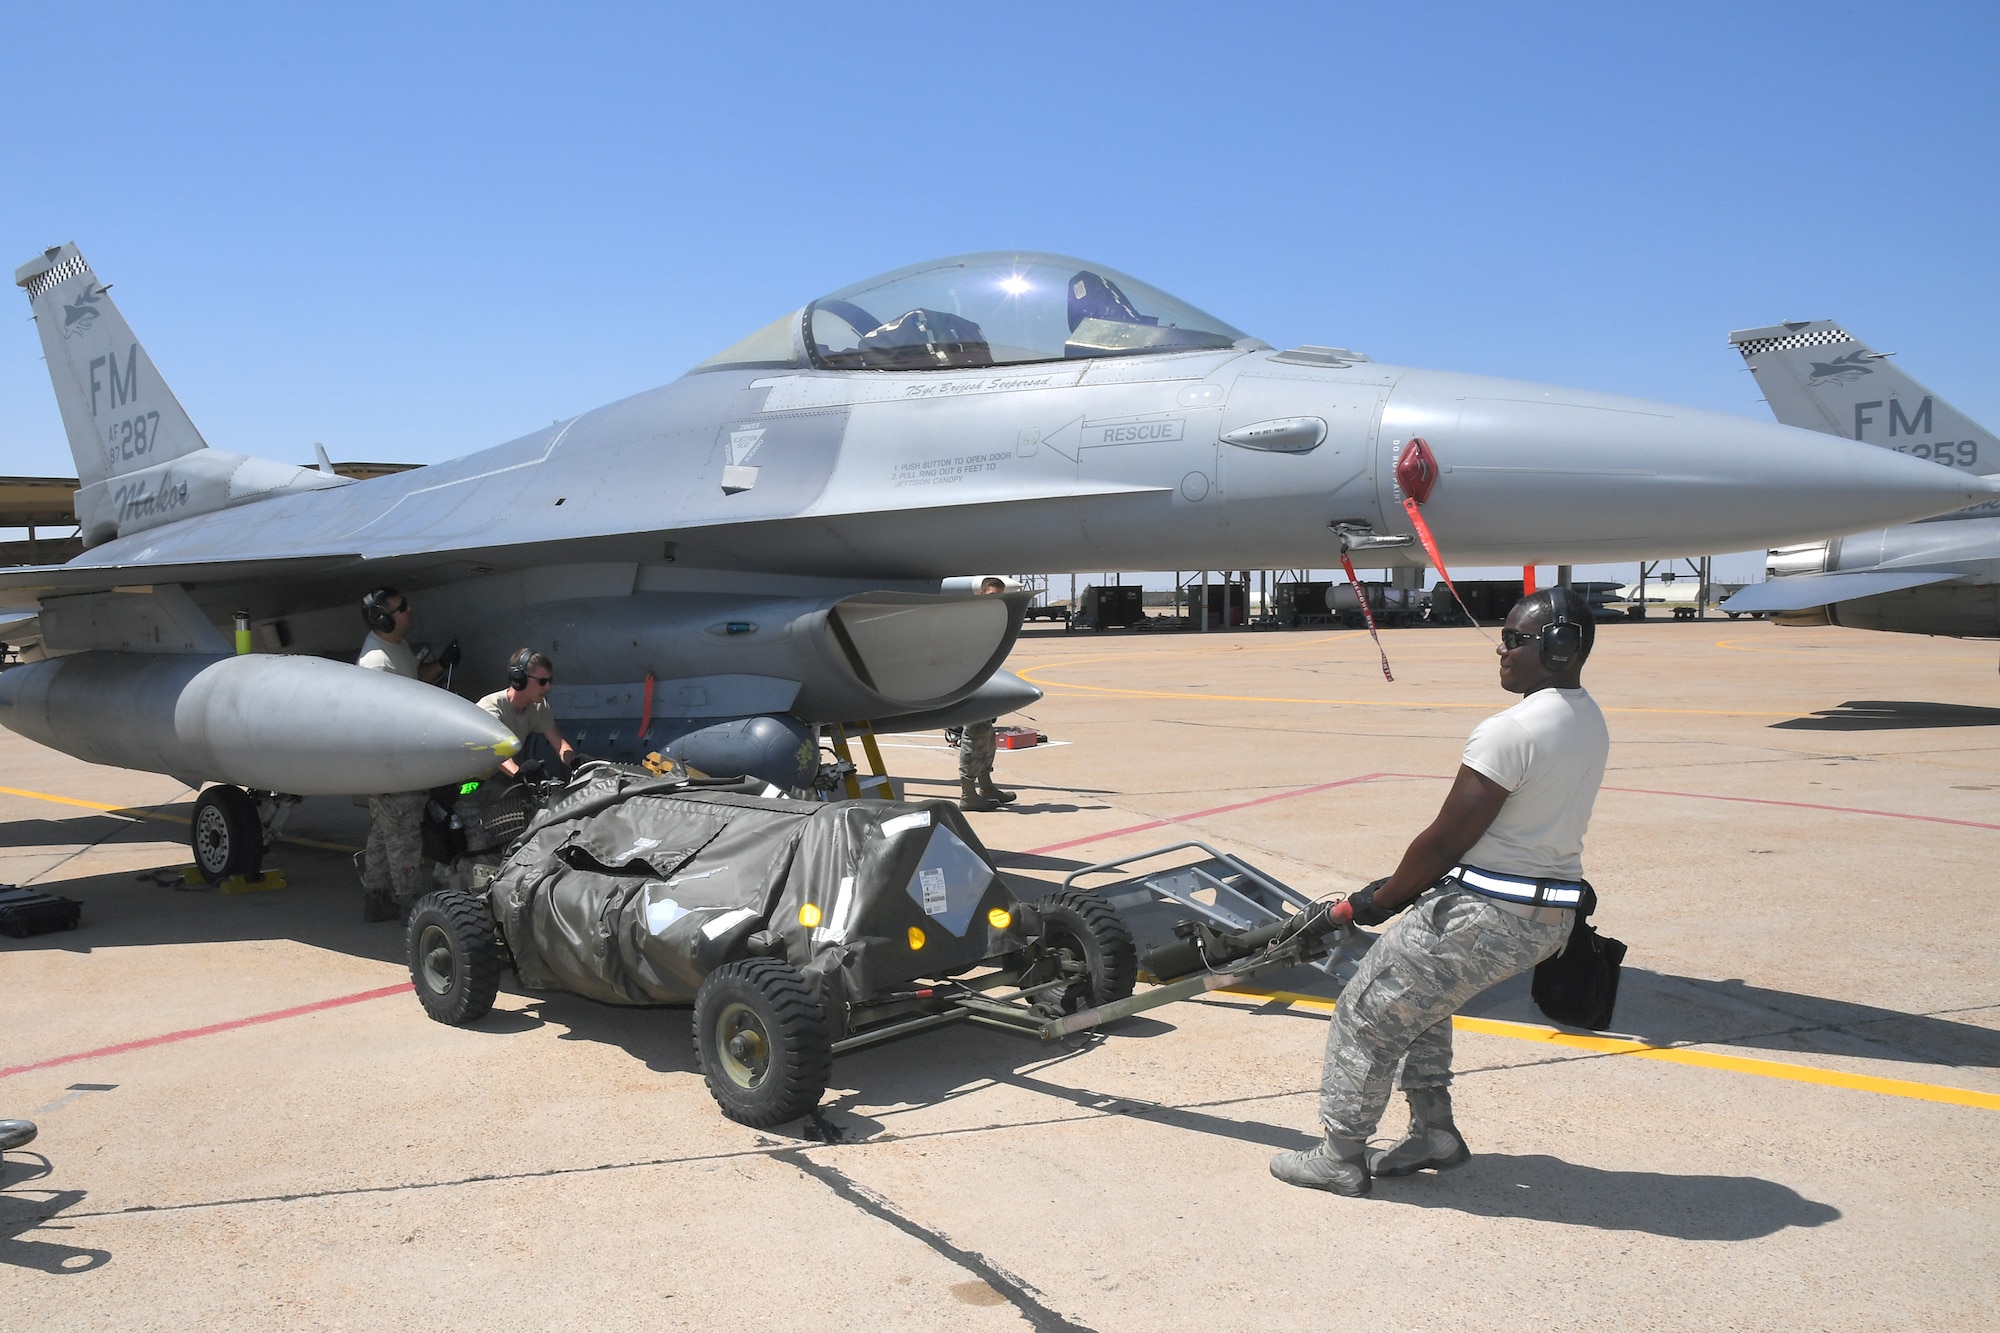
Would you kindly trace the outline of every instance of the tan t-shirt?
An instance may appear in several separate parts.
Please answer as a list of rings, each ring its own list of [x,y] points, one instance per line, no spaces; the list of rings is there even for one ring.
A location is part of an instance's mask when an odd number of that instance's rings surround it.
[[[524,710],[516,710],[508,700],[508,690],[502,689],[479,699],[477,704],[511,730],[517,740],[526,741],[530,735],[543,733],[556,724],[552,709],[545,700],[535,701]]]
[[[419,664],[414,652],[408,644],[403,642],[392,643],[371,632],[365,639],[357,664],[366,669],[378,670],[412,679],[419,679]]]

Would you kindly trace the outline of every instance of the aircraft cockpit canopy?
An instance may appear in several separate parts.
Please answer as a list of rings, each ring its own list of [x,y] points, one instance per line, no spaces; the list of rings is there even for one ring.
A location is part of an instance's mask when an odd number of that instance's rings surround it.
[[[967,368],[1175,351],[1261,346],[1239,330],[1144,283],[1103,266],[1064,256],[1021,252],[989,252],[930,262],[888,273],[825,296],[704,363],[701,369],[806,363],[824,369],[917,370]]]

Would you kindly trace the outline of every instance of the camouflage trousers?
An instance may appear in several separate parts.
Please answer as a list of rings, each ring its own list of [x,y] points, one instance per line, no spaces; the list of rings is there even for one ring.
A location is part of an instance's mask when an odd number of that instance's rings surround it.
[[[1342,991],[1328,1032],[1321,1087],[1321,1120],[1331,1134],[1364,1141],[1374,1132],[1395,1085],[1403,1089],[1445,1087],[1451,1082],[1452,1015],[1482,990],[1528,969],[1558,951],[1568,936],[1569,920],[1537,924],[1464,890],[1433,888],[1397,917],[1371,948],[1351,982]]]
[[[964,727],[959,752],[959,774],[962,782],[975,783],[990,776],[994,766],[996,750],[996,739],[993,719],[967,723]]]
[[[424,892],[422,877],[422,851],[421,820],[428,793],[422,791],[371,796],[368,803],[371,822],[363,857],[362,884],[365,895],[391,899],[405,908]]]

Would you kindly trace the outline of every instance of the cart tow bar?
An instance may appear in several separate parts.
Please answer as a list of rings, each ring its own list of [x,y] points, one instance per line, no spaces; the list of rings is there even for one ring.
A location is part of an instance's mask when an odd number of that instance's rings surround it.
[[[1159,985],[1141,994],[1044,1022],[1041,1033],[1044,1040],[1053,1040],[1079,1033],[1135,1014],[1212,991],[1229,988],[1263,973],[1304,965],[1333,952],[1356,933],[1351,927],[1341,927],[1329,936],[1323,936],[1310,948],[1298,937],[1284,940],[1261,957],[1238,960],[1226,971],[1205,971]]]

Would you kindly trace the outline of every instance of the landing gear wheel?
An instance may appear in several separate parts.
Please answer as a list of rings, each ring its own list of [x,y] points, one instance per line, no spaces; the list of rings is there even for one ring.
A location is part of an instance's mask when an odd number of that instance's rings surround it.
[[[239,787],[217,784],[204,790],[197,799],[190,822],[190,843],[196,867],[204,879],[213,886],[235,875],[250,877],[260,874],[264,850],[262,824],[255,800]]]
[[[725,1115],[753,1128],[766,1128],[803,1116],[817,1105],[831,1074],[832,1044],[824,1011],[802,975],[786,961],[769,958],[749,958],[725,964],[705,978],[695,997],[693,1023],[696,1054],[710,1091]]]
[[[454,1026],[466,1026],[489,1012],[497,994],[501,961],[497,932],[485,903],[471,895],[450,891],[427,894],[414,905],[406,932],[407,959],[416,994],[431,1019]]]
[[[1037,957],[1023,975],[1020,985],[1026,987],[1070,974],[1075,978],[1064,990],[1051,992],[1042,1003],[1066,1015],[1131,996],[1137,971],[1136,949],[1130,931],[1114,908],[1095,894],[1065,889],[1045,898],[1036,905],[1044,926]]]

